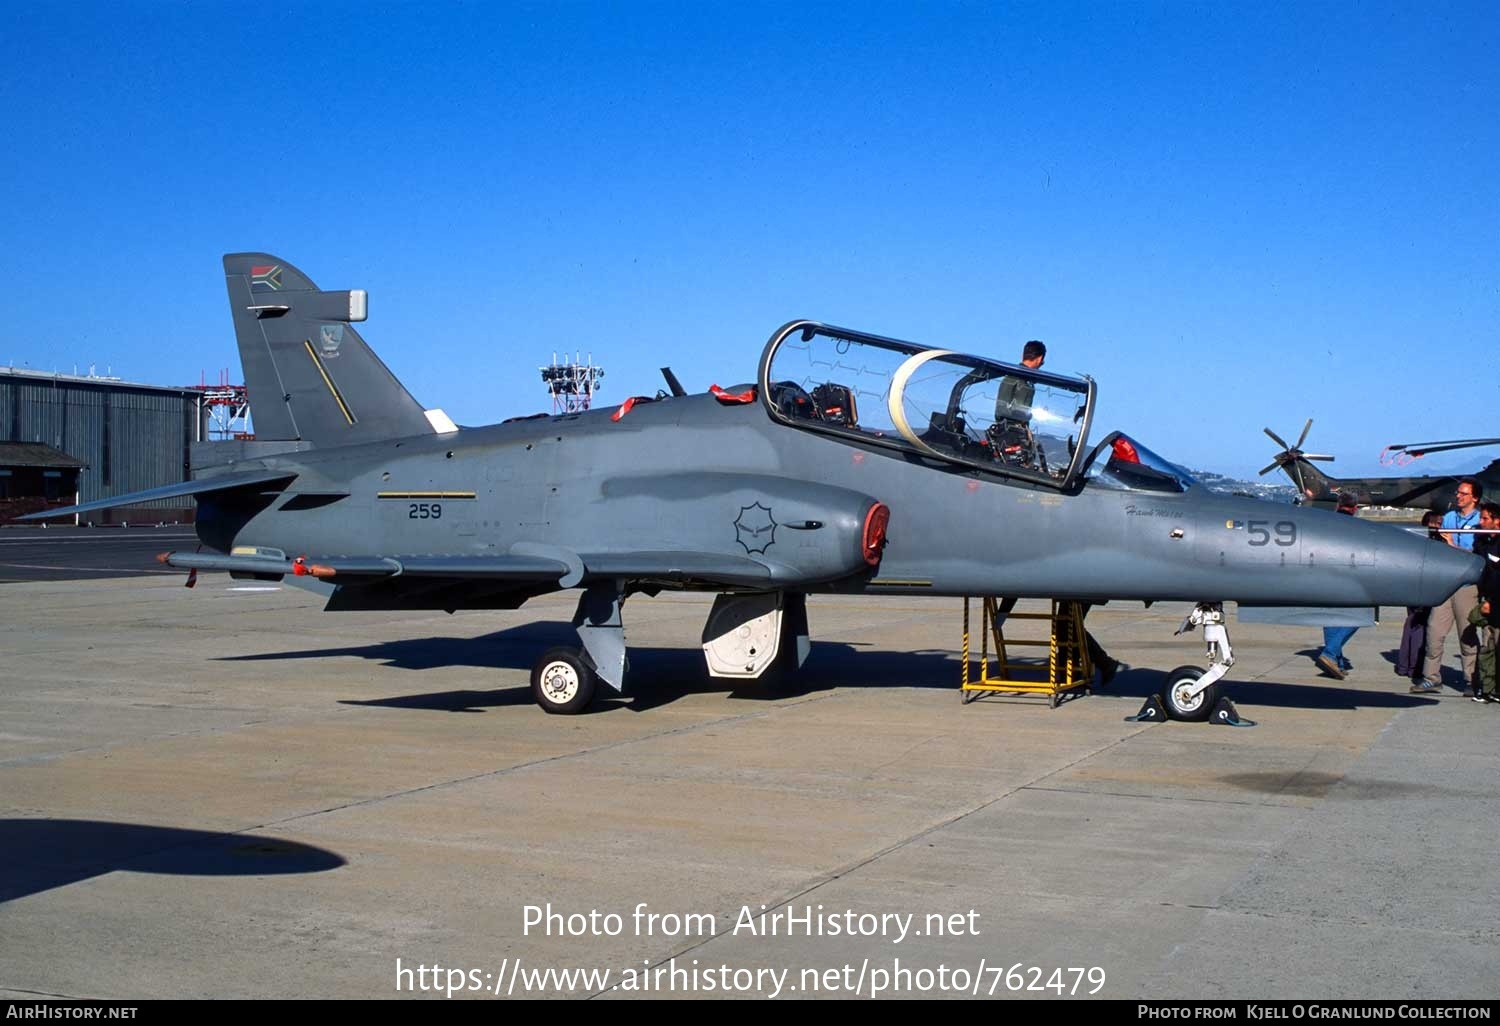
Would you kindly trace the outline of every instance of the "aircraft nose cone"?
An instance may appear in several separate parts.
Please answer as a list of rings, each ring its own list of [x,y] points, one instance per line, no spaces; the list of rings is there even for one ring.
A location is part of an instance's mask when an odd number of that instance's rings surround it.
[[[1422,600],[1416,605],[1429,606],[1440,605],[1462,586],[1477,583],[1484,565],[1485,558],[1439,542],[1428,542],[1423,564],[1421,579]]]

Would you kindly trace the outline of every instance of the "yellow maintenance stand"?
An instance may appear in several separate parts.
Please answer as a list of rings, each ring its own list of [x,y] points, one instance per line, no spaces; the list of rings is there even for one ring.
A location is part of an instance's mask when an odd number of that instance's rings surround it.
[[[1013,612],[1016,599],[982,598],[981,650],[978,679],[971,681],[970,658],[970,598],[965,597],[964,602],[961,698],[965,704],[987,693],[1015,693],[1048,697],[1049,707],[1055,708],[1064,694],[1092,684],[1093,669],[1086,642],[1083,607],[1080,602],[1052,600],[1050,613]],[[1050,622],[1049,639],[1006,639],[1002,627],[1013,620]],[[1045,665],[1038,662],[1016,663],[1009,658],[1007,646],[1047,646],[1049,659]],[[993,637],[997,674],[991,675],[989,644]]]

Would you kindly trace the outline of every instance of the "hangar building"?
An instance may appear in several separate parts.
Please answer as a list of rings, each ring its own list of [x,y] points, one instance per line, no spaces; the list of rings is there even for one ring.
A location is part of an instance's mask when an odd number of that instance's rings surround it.
[[[117,379],[46,373],[0,366],[0,523],[21,514],[182,482],[190,477],[190,445],[207,439],[209,412],[202,389],[128,383]],[[192,520],[194,506],[191,499],[171,499],[152,504],[82,515],[83,523],[118,523]]]

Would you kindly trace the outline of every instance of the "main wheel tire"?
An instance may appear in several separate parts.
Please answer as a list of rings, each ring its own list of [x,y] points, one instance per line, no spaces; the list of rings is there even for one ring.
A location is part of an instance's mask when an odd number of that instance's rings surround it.
[[[534,701],[545,711],[552,714],[575,714],[584,710],[594,698],[598,678],[577,649],[559,647],[549,650],[534,665],[531,677]]]
[[[1190,700],[1178,694],[1194,685],[1206,672],[1203,668],[1193,665],[1184,665],[1172,670],[1167,677],[1161,695],[1162,702],[1170,718],[1181,721],[1195,722],[1207,720],[1218,700],[1220,682],[1216,681]]]

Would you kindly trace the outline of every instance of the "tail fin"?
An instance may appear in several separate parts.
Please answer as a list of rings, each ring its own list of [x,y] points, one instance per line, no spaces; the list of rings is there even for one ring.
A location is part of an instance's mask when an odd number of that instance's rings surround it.
[[[1305,501],[1314,502],[1334,502],[1342,490],[1342,479],[1330,478],[1318,470],[1314,464],[1304,459],[1298,459],[1290,472],[1302,491]]]
[[[320,292],[301,271],[277,257],[261,253],[238,253],[223,258],[230,303],[257,439],[300,439],[321,447],[432,433],[435,429],[419,403],[407,392],[349,323],[365,319],[364,291]]]

